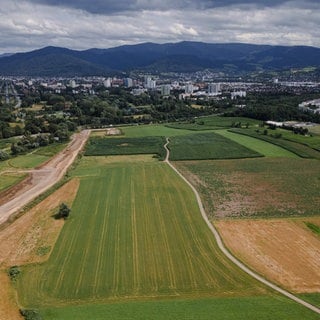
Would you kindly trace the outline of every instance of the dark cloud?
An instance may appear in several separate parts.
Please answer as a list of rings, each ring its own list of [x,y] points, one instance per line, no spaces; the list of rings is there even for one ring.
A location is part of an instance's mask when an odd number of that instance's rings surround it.
[[[168,10],[177,9],[181,10],[192,9],[209,9],[213,8],[233,6],[250,5],[258,7],[272,7],[281,5],[289,2],[296,6],[300,6],[299,1],[281,0],[264,0],[260,1],[254,0],[199,0],[195,1],[189,0],[121,0],[114,1],[110,0],[90,0],[92,1],[84,0],[29,0],[29,2],[53,6],[66,7],[78,9],[97,14],[110,14],[128,11],[153,10]],[[319,0],[308,0],[303,2],[303,6],[315,4],[315,5],[319,4]]]

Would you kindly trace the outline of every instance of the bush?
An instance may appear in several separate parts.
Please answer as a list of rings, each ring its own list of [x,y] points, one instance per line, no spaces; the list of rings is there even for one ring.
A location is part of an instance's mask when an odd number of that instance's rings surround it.
[[[24,318],[26,320],[40,320],[42,319],[40,315],[36,310],[28,309],[20,309],[20,313]]]
[[[0,150],[0,161],[3,161],[9,159],[9,154],[6,152],[2,150]]]
[[[20,273],[21,272],[19,267],[17,266],[13,266],[9,268],[8,273],[9,276],[12,281],[16,281],[16,280],[18,277]]]
[[[61,203],[61,205],[60,205],[58,214],[56,216],[58,219],[61,218],[65,219],[68,218],[69,215],[71,210],[65,203]]]

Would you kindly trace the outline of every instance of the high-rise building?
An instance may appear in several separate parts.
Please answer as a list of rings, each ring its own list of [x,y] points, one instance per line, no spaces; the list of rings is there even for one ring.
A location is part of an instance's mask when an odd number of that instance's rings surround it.
[[[133,85],[133,80],[130,78],[125,78],[124,81],[124,86],[128,88],[132,87]]]
[[[162,85],[161,88],[161,95],[165,96],[169,96],[170,94],[171,86],[168,84],[164,84],[166,85]]]
[[[103,83],[104,85],[104,87],[109,88],[111,87],[111,78],[106,78],[108,79],[105,79]]]
[[[221,87],[220,83],[209,83],[208,86],[208,94],[211,95],[217,95],[221,93]]]
[[[185,86],[185,93],[190,94],[192,94],[194,89],[193,84],[191,83],[187,83]]]

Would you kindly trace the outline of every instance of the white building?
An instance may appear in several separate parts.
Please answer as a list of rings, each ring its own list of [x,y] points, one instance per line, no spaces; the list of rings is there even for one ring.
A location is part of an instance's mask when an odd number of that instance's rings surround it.
[[[208,86],[208,94],[211,95],[217,95],[221,94],[221,87],[220,83],[209,83]]]
[[[187,83],[185,86],[185,93],[188,94],[192,94],[194,90],[193,84],[191,83]]]
[[[231,99],[233,100],[237,98],[237,97],[241,97],[239,98],[244,97],[245,99],[246,95],[246,91],[234,91],[236,92],[231,92]]]
[[[112,83],[111,78],[106,78],[108,79],[105,79],[103,83],[104,87],[109,88],[110,88]]]
[[[162,85],[161,88],[161,95],[165,96],[169,96],[170,95],[171,87],[169,84],[165,84],[167,85]]]
[[[76,88],[77,87],[76,82],[75,80],[70,80],[69,82],[69,86],[72,88]]]
[[[145,88],[150,89],[155,89],[156,87],[156,81],[154,80],[150,77],[146,77],[145,80]]]

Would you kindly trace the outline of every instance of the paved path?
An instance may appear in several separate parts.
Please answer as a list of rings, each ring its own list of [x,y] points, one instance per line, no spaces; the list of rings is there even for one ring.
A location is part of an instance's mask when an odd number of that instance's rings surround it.
[[[224,245],[219,234],[215,228],[211,223],[208,218],[206,214],[199,194],[192,184],[171,164],[169,159],[170,152],[168,148],[169,140],[167,137],[167,141],[165,145],[166,152],[166,157],[164,161],[189,185],[195,195],[203,218],[214,235],[218,245],[220,249],[227,257],[230,260],[239,267],[245,272],[262,283],[273,289],[283,295],[287,297],[309,309],[319,314],[320,314],[320,309],[301,299],[297,297],[285,290],[272,283],[266,279],[254,272],[246,266],[240,261],[232,255]]]
[[[0,225],[8,221],[13,216],[17,214],[21,209],[38,196],[47,190],[55,184],[62,178],[81,150],[84,146],[90,134],[90,130],[85,130],[81,132],[73,135],[71,141],[65,149],[59,153],[46,163],[39,168],[29,172],[31,176],[21,189],[12,194],[6,203],[0,205]]]

